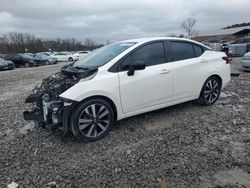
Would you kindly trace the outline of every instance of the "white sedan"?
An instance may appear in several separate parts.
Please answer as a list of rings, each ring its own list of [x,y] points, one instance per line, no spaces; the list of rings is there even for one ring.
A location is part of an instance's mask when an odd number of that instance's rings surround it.
[[[68,52],[56,52],[56,53],[52,55],[52,57],[57,58],[58,61],[74,61],[78,60],[78,58],[74,56],[73,55],[72,53]]]
[[[76,137],[85,142],[95,141],[102,138],[107,135],[112,128],[116,121],[139,114],[193,100],[198,100],[200,104],[209,106],[215,103],[218,99],[221,91],[230,81],[230,68],[229,59],[225,53],[214,51],[202,44],[191,40],[180,38],[144,38],[124,41],[109,45],[94,51],[86,57],[70,65],[63,67],[60,74],[61,78],[56,77],[44,80],[44,85],[50,86],[37,91],[43,91],[37,95],[38,99],[34,100],[34,96],[28,97],[26,102],[39,101],[41,105],[32,112],[25,112],[23,117],[27,120],[38,120],[50,125],[62,126],[63,131],[71,131]]]
[[[79,51],[73,54],[72,53],[72,57],[76,60],[80,60],[79,59],[84,57],[88,55],[90,52],[91,51]]]

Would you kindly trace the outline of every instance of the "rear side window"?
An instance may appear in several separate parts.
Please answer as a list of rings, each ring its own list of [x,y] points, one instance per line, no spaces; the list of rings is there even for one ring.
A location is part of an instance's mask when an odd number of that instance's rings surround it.
[[[188,59],[196,57],[195,56],[193,46],[191,43],[183,42],[171,42],[170,45],[171,45],[172,55],[172,61],[176,61]]]
[[[194,50],[196,57],[198,57],[202,55],[203,54],[203,50],[202,47],[201,47],[197,45],[193,45]]]
[[[136,62],[146,63],[144,64],[147,66],[151,66],[164,63],[165,62],[164,51],[164,47],[162,42],[154,42],[156,43],[151,43],[144,46],[138,49],[124,59],[122,63],[122,66],[130,65]]]

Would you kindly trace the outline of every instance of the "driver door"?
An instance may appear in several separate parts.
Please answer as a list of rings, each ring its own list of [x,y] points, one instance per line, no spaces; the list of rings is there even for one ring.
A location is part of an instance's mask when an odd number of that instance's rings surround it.
[[[141,110],[162,104],[167,103],[172,101],[172,67],[171,63],[166,63],[164,44],[163,42],[152,42],[154,43],[147,44],[137,49],[122,60],[120,62],[120,69],[121,71],[117,74],[119,75],[120,93],[123,111],[125,113],[129,113]],[[144,70],[135,70],[134,74],[129,76],[128,71],[125,67],[128,67],[128,65],[132,65],[139,62],[142,63],[146,66]]]

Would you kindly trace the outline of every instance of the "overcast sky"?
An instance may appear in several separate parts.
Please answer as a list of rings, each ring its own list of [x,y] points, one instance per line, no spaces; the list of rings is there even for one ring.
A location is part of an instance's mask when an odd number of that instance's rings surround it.
[[[181,22],[189,17],[195,18],[197,22],[195,29],[200,31],[221,28],[235,23],[250,22],[250,0],[105,0],[13,0],[0,0],[0,33],[13,32],[11,31],[22,32],[27,32],[43,38],[55,38],[59,37],[64,38],[75,38],[82,41],[86,38],[90,38],[98,42],[113,41],[140,37],[159,36],[168,36],[172,34],[177,34],[184,33],[180,27]]]

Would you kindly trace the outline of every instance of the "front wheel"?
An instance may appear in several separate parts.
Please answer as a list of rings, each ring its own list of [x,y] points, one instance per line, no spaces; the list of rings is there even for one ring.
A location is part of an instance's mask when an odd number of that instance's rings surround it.
[[[70,57],[67,59],[71,62],[74,60],[72,59],[74,58]]]
[[[104,137],[109,133],[113,126],[114,122],[114,113],[113,109],[110,104],[106,101],[102,99],[92,99],[90,100],[82,103],[78,108],[73,111],[71,118],[71,129],[74,135],[79,139],[84,142],[90,142],[98,140]]]
[[[214,104],[218,99],[220,94],[221,86],[220,80],[216,77],[212,77],[214,76],[210,77],[209,77],[204,84],[201,91],[200,96],[198,100],[198,102],[202,105],[208,106]]]

